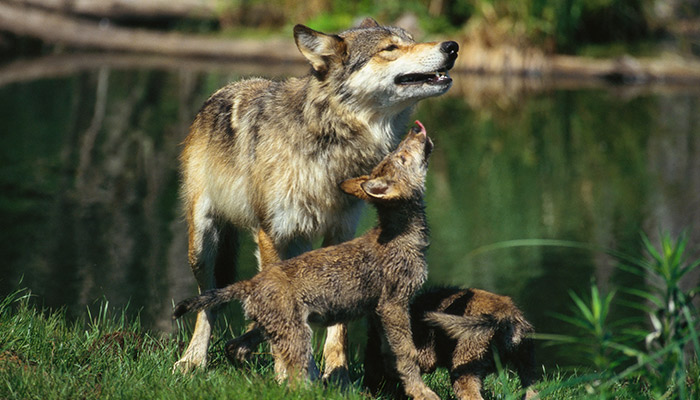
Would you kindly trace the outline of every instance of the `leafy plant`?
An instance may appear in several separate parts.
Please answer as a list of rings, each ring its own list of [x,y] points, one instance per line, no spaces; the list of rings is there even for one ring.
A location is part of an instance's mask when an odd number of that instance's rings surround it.
[[[700,265],[700,259],[690,263],[686,258],[687,237],[684,233],[674,240],[669,234],[662,234],[659,248],[655,247],[646,235],[642,238],[647,257],[639,259],[615,254],[625,261],[620,268],[646,279],[647,285],[644,289],[623,287],[619,291],[634,296],[641,302],[621,301],[621,304],[642,311],[646,320],[644,324],[638,324],[634,319],[622,320],[612,323],[608,319],[611,306],[615,297],[615,290],[603,296],[595,282],[591,286],[590,299],[584,300],[573,292],[569,293],[575,305],[573,315],[558,315],[560,319],[580,329],[581,334],[574,336],[545,335],[540,337],[567,344],[567,349],[575,349],[598,371],[590,377],[591,388],[600,398],[608,398],[610,386],[625,379],[640,382],[650,397],[656,399],[668,398],[689,399],[698,395],[698,383],[692,379],[688,371],[691,366],[697,367],[699,346],[700,317],[692,302],[699,288],[682,289],[681,279]]]

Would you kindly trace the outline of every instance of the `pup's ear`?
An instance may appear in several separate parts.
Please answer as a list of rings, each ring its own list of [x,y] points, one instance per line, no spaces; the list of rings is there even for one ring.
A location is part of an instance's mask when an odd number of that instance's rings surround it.
[[[368,180],[361,184],[362,189],[369,197],[377,199],[383,199],[387,200],[389,199],[396,198],[399,194],[394,184],[382,177],[377,178]]]
[[[329,61],[335,56],[343,58],[347,49],[344,40],[340,37],[336,35],[329,35],[319,32],[298,23],[294,28],[294,36],[297,46],[302,54],[311,64],[314,71],[321,76],[325,75],[329,68]]]
[[[380,25],[377,21],[370,17],[366,17],[357,27],[358,28],[368,28],[379,27]]]
[[[354,196],[359,198],[363,200],[369,200],[368,196],[362,188],[362,184],[366,182],[369,178],[369,176],[365,175],[359,177],[348,179],[340,183],[340,189],[346,193]]]

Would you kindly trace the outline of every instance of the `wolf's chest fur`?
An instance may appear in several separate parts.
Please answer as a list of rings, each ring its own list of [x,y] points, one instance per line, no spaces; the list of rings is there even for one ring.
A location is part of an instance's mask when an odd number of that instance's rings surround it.
[[[274,238],[279,233],[297,234],[332,230],[333,226],[353,223],[345,220],[354,207],[359,213],[359,201],[343,194],[337,187],[338,183],[348,178],[366,173],[397,143],[395,129],[405,122],[405,116],[383,119],[369,113],[353,112],[354,108],[331,96],[309,77],[278,82],[256,79],[235,82],[221,89],[209,99],[193,124],[193,128],[209,132],[205,138],[202,134],[192,140],[206,140],[209,151],[203,154],[204,161],[198,170],[207,185],[206,193],[223,217],[243,225],[254,226],[261,221]]]

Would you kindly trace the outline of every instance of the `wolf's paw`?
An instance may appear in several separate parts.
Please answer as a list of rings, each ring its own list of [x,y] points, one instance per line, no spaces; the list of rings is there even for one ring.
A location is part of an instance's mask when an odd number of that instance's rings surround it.
[[[350,383],[349,373],[347,368],[343,366],[333,368],[329,368],[327,366],[322,377],[322,381],[326,384],[332,384],[341,388],[345,388],[349,387]]]
[[[172,369],[172,373],[180,373],[185,374],[189,373],[198,368],[205,367],[206,365],[206,359],[202,360],[195,360],[184,357],[178,361],[174,364]]]

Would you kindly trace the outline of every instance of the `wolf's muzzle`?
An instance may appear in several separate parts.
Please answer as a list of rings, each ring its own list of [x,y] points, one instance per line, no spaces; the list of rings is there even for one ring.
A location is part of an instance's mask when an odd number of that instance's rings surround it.
[[[447,55],[448,59],[447,64],[448,62],[448,69],[451,69],[458,55],[459,46],[457,42],[453,41],[447,41],[441,43],[440,47],[441,51]]]

